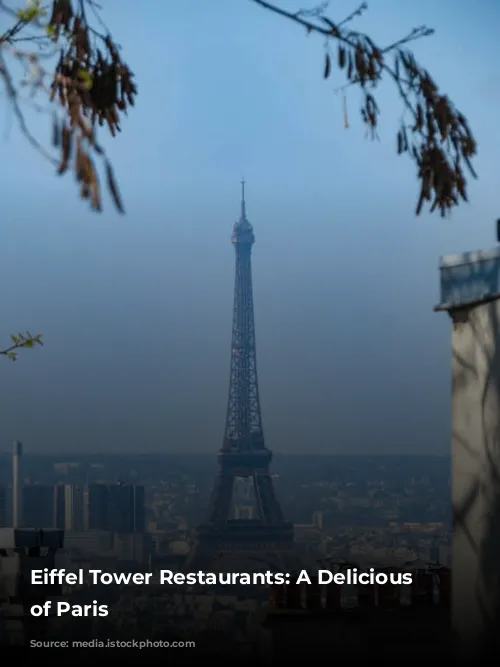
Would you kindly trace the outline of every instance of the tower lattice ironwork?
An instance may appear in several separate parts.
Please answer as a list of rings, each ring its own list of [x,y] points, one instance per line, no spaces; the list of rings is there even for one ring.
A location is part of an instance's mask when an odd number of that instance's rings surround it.
[[[285,521],[280,505],[277,500],[269,468],[272,457],[271,451],[265,446],[258,388],[251,261],[252,247],[255,241],[253,229],[247,217],[245,198],[245,182],[242,180],[241,214],[233,229],[232,237],[236,258],[229,393],[224,438],[218,457],[218,470],[209,505],[206,525],[199,527],[196,554],[205,560],[227,551],[239,551],[276,552],[293,548],[293,526]],[[236,478],[246,478],[252,481],[255,515],[249,519],[232,518],[231,513],[235,482]]]

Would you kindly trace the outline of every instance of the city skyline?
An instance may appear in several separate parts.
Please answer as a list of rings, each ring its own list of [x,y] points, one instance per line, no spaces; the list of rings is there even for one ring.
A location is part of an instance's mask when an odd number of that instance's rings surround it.
[[[485,1],[479,14],[445,1],[437,8],[429,2],[397,4],[392,1],[372,7],[356,26],[385,42],[427,21],[437,34],[415,45],[416,55],[468,117],[479,141],[478,182],[470,185],[471,206],[463,206],[448,222],[426,216],[413,220],[416,184],[410,165],[396,155],[390,125],[401,109],[386,88],[381,89],[381,143],[365,143],[354,96],[347,97],[351,128],[343,131],[341,98],[321,78],[322,43],[248,4],[224,3],[186,13],[179,7],[153,9],[159,21],[146,30],[138,26],[130,7],[104,13],[137,76],[141,96],[117,143],[107,142],[124,197],[128,216],[119,220],[108,201],[103,216],[93,216],[75,199],[74,184],[40,172],[41,160],[13,129],[4,149],[11,173],[5,174],[4,241],[0,250],[0,271],[6,285],[0,334],[19,330],[43,331],[45,348],[23,354],[16,364],[3,363],[0,378],[5,398],[0,408],[0,441],[22,440],[30,452],[217,452],[223,435],[229,357],[232,286],[231,224],[238,213],[239,176],[247,176],[249,214],[258,234],[254,270],[261,401],[267,441],[274,452],[447,454],[449,447],[449,323],[431,310],[438,300],[438,257],[444,253],[494,245],[496,149],[494,140],[499,80],[494,58],[496,5]],[[29,117],[40,137],[50,134],[45,115]],[[166,62],[164,91],[150,57]],[[332,8],[337,16],[349,15],[353,3],[342,2]],[[228,20],[235,30],[220,33],[221,21]],[[468,44],[475,31],[482,39]]]

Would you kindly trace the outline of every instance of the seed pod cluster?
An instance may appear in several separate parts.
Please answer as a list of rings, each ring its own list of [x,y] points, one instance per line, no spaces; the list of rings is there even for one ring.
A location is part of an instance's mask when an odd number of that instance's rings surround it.
[[[126,112],[129,105],[133,107],[137,91],[132,74],[127,65],[121,62],[118,51],[108,35],[105,39],[106,53],[96,50],[95,57],[88,45],[88,34],[77,19],[73,23],[73,37],[69,48],[60,55],[51,89],[51,99],[58,98],[59,103],[69,109],[73,98],[77,94],[82,114],[91,120],[93,126],[97,120],[100,126],[106,123],[113,137],[120,129],[120,112]]]
[[[420,190],[415,214],[419,215],[425,204],[429,203],[430,213],[438,209],[443,217],[462,201],[468,201],[464,168],[474,177],[477,177],[471,162],[477,151],[476,143],[464,116],[458,112],[449,99],[440,93],[438,88],[428,72],[419,67],[412,55],[405,51],[400,50],[397,54],[396,82],[407,109],[413,116],[413,124],[406,126],[402,124],[397,135],[398,153],[407,152],[417,165]]]
[[[71,22],[73,18],[73,9],[71,0],[54,0],[52,4],[52,10],[49,22],[48,21],[49,30],[49,34],[51,34],[53,41],[57,42],[60,36],[61,31],[65,32],[70,30]]]
[[[368,90],[375,87],[381,78],[384,64],[382,52],[366,37],[357,35],[351,40],[344,40],[339,43],[338,50],[337,63],[340,70],[345,70],[348,84],[359,84],[363,91],[363,104],[361,110],[362,119],[372,137],[377,137],[376,130],[378,119],[379,109],[374,97]],[[328,78],[331,72],[331,61],[327,51],[325,65],[324,78]],[[331,26],[330,36],[337,39],[340,35],[339,29],[328,20],[327,24]],[[347,117],[343,125],[348,128]]]
[[[97,125],[107,127],[113,138],[120,130],[120,114],[127,112],[129,106],[133,106],[137,92],[133,74],[121,58],[118,47],[110,35],[101,35],[89,27],[85,14],[85,3],[72,4],[71,0],[54,0],[48,29],[52,39],[63,46],[52,80],[50,97],[64,109],[65,117],[62,122],[54,121],[53,142],[62,151],[58,170],[61,175],[72,166],[80,187],[81,197],[89,201],[94,210],[101,210],[101,201],[99,181],[91,153],[104,157],[103,149],[97,144],[95,130]],[[124,210],[110,164],[106,159],[106,180],[109,191],[118,210]]]
[[[373,92],[382,79],[388,76],[394,82],[407,114],[413,120],[409,123],[401,123],[396,138],[398,154],[407,153],[416,164],[420,190],[416,213],[420,214],[425,203],[429,203],[430,213],[437,209],[444,216],[462,201],[467,201],[465,167],[472,176],[476,177],[471,161],[476,153],[476,143],[463,115],[459,113],[448,98],[441,93],[427,71],[420,67],[411,52],[406,49],[406,43],[433,33],[425,25],[415,29],[405,38],[384,49],[380,49],[365,35],[359,33],[344,31],[341,24],[336,24],[322,15],[322,22],[328,26],[328,38],[324,69],[324,79],[331,75],[331,40],[338,42],[337,68],[344,71],[347,79],[347,86],[356,85],[360,87],[363,95],[361,110],[362,120],[371,136],[376,138],[379,110]],[[394,53],[394,68],[387,63],[388,52]],[[345,118],[345,128],[349,124]]]
[[[337,62],[339,69],[344,70],[347,64],[347,71],[346,71],[348,82],[352,84],[357,83],[363,87],[370,82],[375,83],[380,79],[382,72],[383,58],[382,53],[369,39],[362,37],[357,37],[353,43],[339,43],[338,50]],[[330,35],[334,38],[339,36],[338,28],[332,28]],[[330,66],[325,68],[325,79],[330,75]],[[329,61],[328,53],[326,57]]]

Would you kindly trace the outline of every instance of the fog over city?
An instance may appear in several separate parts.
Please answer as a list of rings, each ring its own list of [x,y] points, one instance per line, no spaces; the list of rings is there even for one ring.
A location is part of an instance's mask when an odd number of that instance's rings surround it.
[[[439,255],[493,245],[497,203],[497,147],[488,137],[497,130],[500,81],[496,52],[499,6],[483,1],[479,13],[451,0],[374,3],[356,25],[385,44],[427,21],[437,34],[414,44],[415,53],[470,121],[479,142],[478,181],[470,185],[470,205],[463,204],[449,220],[413,215],[418,193],[413,163],[396,155],[394,133],[402,109],[392,88],[383,85],[377,98],[381,109],[380,142],[365,141],[357,90],[347,91],[348,129],[344,129],[342,96],[334,91],[340,80],[323,81],[321,43],[292,24],[244,2],[185,3],[142,1],[140,11],[156,20],[139,22],[136,3],[107,3],[106,16],[136,76],[140,92],[136,109],[123,123],[124,134],[113,142],[102,135],[118,177],[128,215],[120,217],[106,200],[104,214],[94,215],[76,197],[73,179],[57,179],[17,130],[6,105],[3,115],[4,155],[0,273],[3,281],[1,339],[18,330],[43,331],[45,347],[23,353],[15,364],[1,364],[0,438],[6,450],[16,437],[32,452],[216,452],[222,441],[228,388],[234,261],[229,235],[240,210],[240,178],[246,178],[248,216],[254,228],[253,268],[258,365],[264,430],[268,446],[280,453],[446,454],[449,448],[450,322],[446,315],[431,312],[438,299]],[[50,117],[28,112],[31,125],[41,139],[50,135]],[[352,2],[335,2],[335,15],[350,14]]]

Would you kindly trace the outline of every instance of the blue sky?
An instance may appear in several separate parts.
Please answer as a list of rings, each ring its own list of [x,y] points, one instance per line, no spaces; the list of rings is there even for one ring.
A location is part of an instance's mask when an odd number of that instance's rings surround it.
[[[374,0],[356,26],[384,45],[426,22],[437,34],[414,45],[416,56],[469,119],[480,146],[476,165],[481,178],[470,186],[470,201],[445,221],[436,216],[413,217],[418,188],[411,162],[396,155],[394,134],[402,108],[389,84],[382,87],[377,98],[381,109],[380,142],[366,141],[358,112],[359,94],[349,91],[350,129],[343,128],[342,99],[333,90],[343,82],[337,70],[324,82],[322,41],[245,0],[140,1],[105,2],[104,16],[137,78],[140,94],[119,138],[106,141],[126,204],[127,217],[118,216],[108,201],[103,215],[92,214],[78,199],[72,178],[58,179],[18,132],[4,95],[2,107],[2,242],[0,246],[0,274],[3,283],[0,331],[3,340],[12,330],[42,330],[46,347],[23,355],[16,364],[1,364],[0,440],[6,450],[13,438],[24,440],[27,451],[216,451],[222,441],[228,380],[234,259],[229,234],[239,211],[239,180],[246,176],[248,215],[255,229],[254,278],[259,373],[265,435],[270,448],[280,452],[447,453],[449,441],[450,322],[431,310],[438,300],[438,261],[440,254],[493,246],[498,186],[500,71],[497,61],[495,26],[499,25],[500,7],[495,1]],[[50,138],[50,117],[26,111],[32,128],[43,142]],[[332,18],[343,19],[356,5],[339,0],[332,4]],[[281,4],[292,9],[316,4],[286,0]]]

